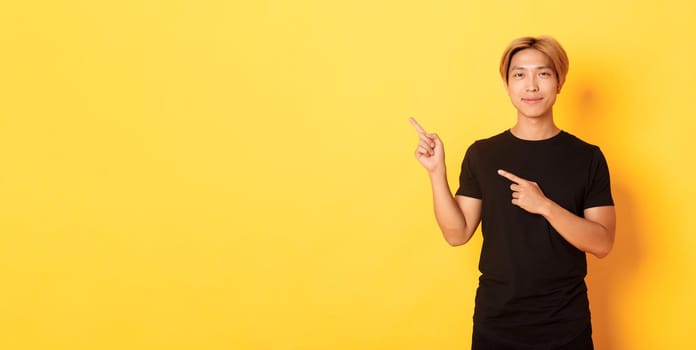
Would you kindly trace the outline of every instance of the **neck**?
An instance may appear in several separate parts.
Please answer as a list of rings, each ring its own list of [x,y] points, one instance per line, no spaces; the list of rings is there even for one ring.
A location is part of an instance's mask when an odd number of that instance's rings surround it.
[[[550,115],[543,117],[531,118],[520,115],[518,115],[517,123],[509,131],[516,137],[525,140],[541,140],[548,139],[558,134],[561,130],[554,123],[552,115]]]

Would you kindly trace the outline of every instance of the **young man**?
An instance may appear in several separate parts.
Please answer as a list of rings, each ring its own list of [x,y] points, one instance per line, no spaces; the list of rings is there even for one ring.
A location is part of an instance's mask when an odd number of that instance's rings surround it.
[[[411,122],[419,133],[419,143],[414,155],[429,173],[432,187],[436,220],[447,242],[453,246],[465,244],[482,222],[483,244],[479,264],[480,276],[476,298],[472,349],[593,349],[589,306],[584,278],[586,274],[586,252],[602,258],[610,252],[614,241],[615,217],[607,164],[600,149],[558,128],[553,120],[553,106],[568,71],[568,60],[565,52],[557,41],[549,37],[525,37],[514,40],[504,52],[500,66],[500,72],[512,103],[517,111],[517,120],[512,128],[492,137],[477,141],[469,147],[462,163],[459,188],[453,197],[446,176],[443,144],[436,134],[428,133],[411,117]]]

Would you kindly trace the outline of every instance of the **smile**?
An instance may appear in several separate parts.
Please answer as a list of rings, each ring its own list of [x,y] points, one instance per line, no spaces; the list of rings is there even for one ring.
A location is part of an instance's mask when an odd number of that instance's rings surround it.
[[[522,98],[522,101],[529,104],[535,104],[539,103],[544,99],[542,98]]]

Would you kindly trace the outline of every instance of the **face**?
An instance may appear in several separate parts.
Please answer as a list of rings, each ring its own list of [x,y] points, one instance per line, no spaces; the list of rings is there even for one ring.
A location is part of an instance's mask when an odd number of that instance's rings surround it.
[[[556,96],[560,91],[560,87],[550,58],[541,52],[535,49],[524,49],[514,54],[511,60],[508,73],[507,91],[511,101],[517,110],[519,117],[535,118],[552,117],[552,108],[556,100]]]

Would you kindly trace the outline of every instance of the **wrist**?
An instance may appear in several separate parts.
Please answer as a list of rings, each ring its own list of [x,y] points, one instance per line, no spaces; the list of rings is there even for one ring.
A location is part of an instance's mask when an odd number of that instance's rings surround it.
[[[555,203],[551,200],[547,198],[543,203],[541,207],[540,208],[540,213],[538,213],[547,219],[552,215]]]
[[[446,177],[446,169],[445,164],[441,166],[435,167],[434,169],[430,170],[428,170],[428,175],[429,175],[431,179],[441,178],[442,176]]]

